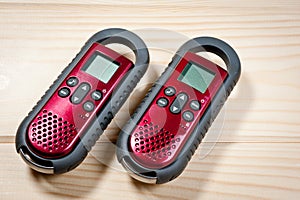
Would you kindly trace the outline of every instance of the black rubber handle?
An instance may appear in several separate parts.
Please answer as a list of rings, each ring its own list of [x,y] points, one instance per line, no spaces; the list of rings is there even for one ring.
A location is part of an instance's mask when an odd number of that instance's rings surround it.
[[[97,42],[98,42],[104,45],[115,43],[122,44],[128,47],[134,52],[136,59],[135,66],[148,65],[149,61],[149,54],[146,45],[141,38],[132,32],[129,31],[124,29],[118,28],[113,28],[109,29],[106,29],[95,34],[92,38],[94,37],[98,39]]]
[[[183,57],[185,53],[189,51],[194,53],[203,52],[210,52],[215,54],[222,58],[225,63],[227,67],[227,71],[229,75],[234,77],[238,79],[240,75],[241,69],[240,61],[238,56],[232,47],[225,42],[219,39],[211,37],[199,37],[190,40],[183,44],[179,49],[176,54],[181,57]]]

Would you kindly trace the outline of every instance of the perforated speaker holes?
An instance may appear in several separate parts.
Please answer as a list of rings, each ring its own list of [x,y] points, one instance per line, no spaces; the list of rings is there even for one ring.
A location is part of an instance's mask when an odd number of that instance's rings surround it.
[[[45,152],[57,153],[61,152],[68,146],[75,136],[77,132],[74,125],[69,123],[69,122],[64,120],[51,112],[52,111],[43,110],[43,112],[38,116],[36,118],[32,124],[31,123],[31,128],[30,132],[31,136],[31,141],[34,146],[38,146],[41,151]]]
[[[140,153],[147,155],[150,159],[155,160],[160,159],[164,159],[172,154],[172,150],[176,149],[176,145],[180,140],[180,138],[175,138],[174,134],[168,131],[163,128],[161,128],[157,125],[155,125],[151,122],[149,123],[143,125],[145,126],[140,126],[134,134],[135,148],[135,152]]]

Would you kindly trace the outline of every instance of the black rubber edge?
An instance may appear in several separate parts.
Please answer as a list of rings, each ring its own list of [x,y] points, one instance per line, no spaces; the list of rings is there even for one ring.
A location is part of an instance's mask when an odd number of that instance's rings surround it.
[[[87,154],[111,121],[113,117],[124,103],[146,71],[149,63],[149,53],[147,47],[140,37],[128,30],[117,28],[103,30],[95,34],[90,38],[71,62],[61,73],[37,104],[19,126],[16,136],[16,149],[19,154],[20,148],[29,155],[33,161],[43,166],[49,167],[53,167],[55,174],[67,172],[79,165],[83,161]],[[109,101],[98,115],[96,120],[92,124],[73,151],[67,155],[61,158],[51,159],[46,159],[37,155],[33,152],[30,149],[26,142],[26,136],[28,127],[30,123],[38,113],[71,71],[76,65],[80,59],[95,41],[104,45],[114,43],[122,44],[130,48],[135,53],[136,61],[133,68],[128,72],[119,85],[114,91]]]
[[[135,170],[135,173],[139,173],[145,176],[157,178],[157,184],[165,183],[172,180],[181,174],[185,168],[212,123],[218,114],[224,103],[239,79],[241,72],[241,67],[239,58],[233,48],[223,41],[216,38],[208,37],[199,37],[190,40],[181,46],[164,72],[152,87],[126,125],[122,130],[117,141],[117,153],[118,161],[120,162],[124,159],[130,167],[130,168]],[[188,51],[196,53],[205,51],[207,52],[211,52],[221,57],[224,61],[227,67],[228,75],[222,87],[218,91],[204,115],[186,143],[176,160],[168,166],[161,169],[151,169],[141,166],[139,163],[135,162],[131,155],[128,144],[129,144],[130,135],[157,94],[168,79],[181,59]]]

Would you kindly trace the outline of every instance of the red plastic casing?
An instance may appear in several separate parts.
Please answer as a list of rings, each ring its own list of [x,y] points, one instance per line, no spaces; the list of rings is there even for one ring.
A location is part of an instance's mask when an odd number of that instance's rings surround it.
[[[191,52],[187,52],[179,62],[175,69],[164,85],[162,86],[155,99],[153,99],[152,103],[146,111],[131,134],[129,146],[133,159],[142,166],[153,169],[159,169],[168,166],[176,159],[190,135],[210,104],[211,100],[217,92],[226,78],[228,73],[222,68],[214,63]],[[189,62],[193,62],[201,66],[214,73],[215,75],[207,90],[203,93],[178,80],[179,76],[185,67]],[[179,114],[174,114],[170,112],[169,108],[176,97],[181,92],[188,94],[188,101]],[[194,120],[190,122],[185,121],[182,116],[183,112],[189,110],[194,114]],[[190,102],[193,100],[198,100],[201,104],[201,109],[197,111],[190,109]],[[157,100],[162,97],[168,98],[168,107],[161,107],[157,105]],[[170,86],[176,89],[176,94],[170,97],[164,94],[164,90]]]
[[[64,156],[71,152],[76,146],[80,140],[80,138],[85,132],[93,120],[95,120],[97,113],[101,112],[103,106],[108,103],[113,91],[121,82],[122,78],[133,66],[133,64],[130,60],[114,51],[98,43],[94,43],[69,74],[44,106],[39,113],[30,124],[27,131],[27,141],[32,151],[41,156],[47,158],[56,158]],[[106,83],[100,81],[91,75],[85,72],[81,69],[91,56],[97,51],[120,65],[119,67],[108,82]],[[80,104],[72,104],[70,98],[75,90],[82,83],[88,83],[91,87],[89,92]],[[64,87],[69,88],[71,92],[69,96],[65,98],[58,96],[58,90]],[[90,101],[94,103],[95,107],[93,111],[88,112],[83,109],[83,105],[86,101]],[[71,77],[76,77],[79,79],[79,83],[73,87],[69,87],[65,82]],[[100,90],[102,93],[102,97],[100,100],[96,101],[91,98],[91,93],[96,90]]]

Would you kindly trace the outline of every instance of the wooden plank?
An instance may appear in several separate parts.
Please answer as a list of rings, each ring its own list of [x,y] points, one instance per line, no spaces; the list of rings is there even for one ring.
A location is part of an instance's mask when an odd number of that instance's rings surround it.
[[[0,155],[2,159],[0,167],[1,199],[72,199],[76,198],[89,199],[171,199],[300,199],[300,106],[299,58],[300,54],[300,4],[299,0],[235,1],[178,1],[122,1],[115,3],[105,0],[86,1],[54,0],[37,1],[33,0],[0,0],[0,106]],[[14,150],[15,133],[19,124],[63,69],[76,54],[84,43],[93,33],[108,27],[123,27],[134,31],[140,35],[150,47],[151,65],[147,73],[88,157],[77,169],[64,175],[50,176],[43,175],[30,171]],[[170,60],[174,52],[186,39],[204,35],[218,37],[226,41],[236,49],[242,61],[242,75],[239,83],[182,176],[168,184],[155,186],[142,184],[129,178],[115,158],[115,143],[120,129],[139,102]],[[209,55],[212,60],[219,62],[216,58]],[[126,49],[117,49],[127,53]]]

